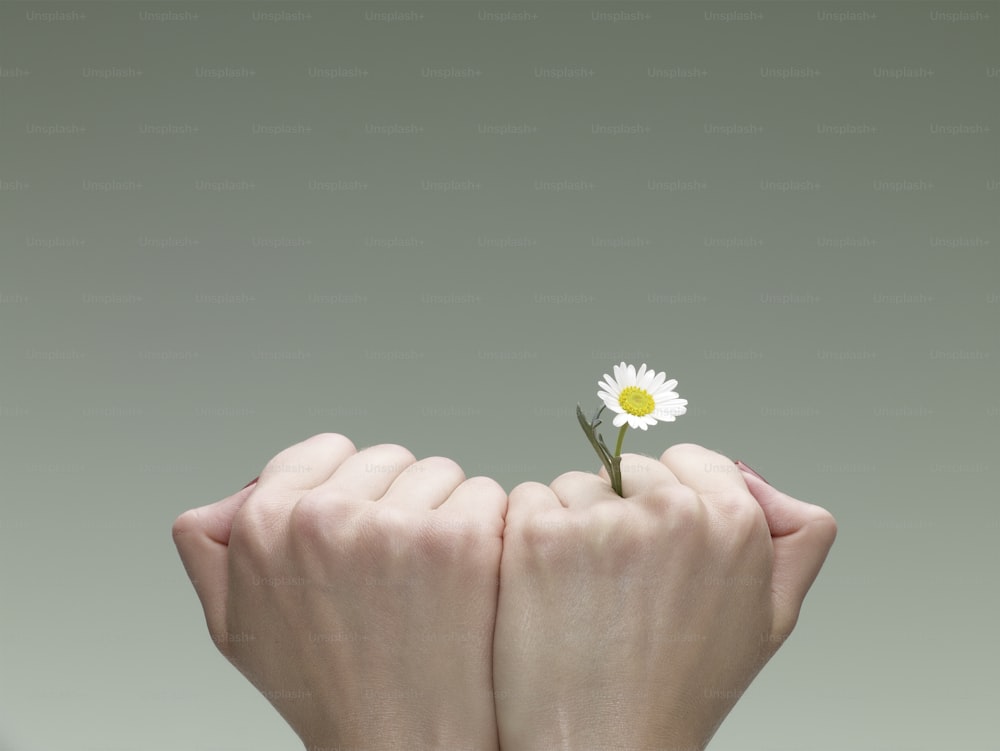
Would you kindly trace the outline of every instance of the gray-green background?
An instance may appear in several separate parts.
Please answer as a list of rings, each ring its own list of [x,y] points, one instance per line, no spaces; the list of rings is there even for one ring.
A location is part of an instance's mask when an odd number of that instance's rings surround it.
[[[747,462],[785,491],[833,511],[840,536],[806,603],[798,628],[731,714],[710,748],[716,751],[921,751],[997,749],[997,507],[1000,158],[1000,6],[996,3],[375,3],[80,2],[0,4],[0,685],[0,741],[19,751],[296,749],[299,741],[270,706],[215,650],[169,535],[176,514],[236,492],[279,450],[321,431],[345,432],[359,446],[398,441],[420,456],[445,455],[507,487],[597,465],[572,414],[577,402],[596,409],[596,380],[621,359],[668,370],[691,407],[676,423],[629,435],[625,449],[656,454],[671,443],[691,440]]]

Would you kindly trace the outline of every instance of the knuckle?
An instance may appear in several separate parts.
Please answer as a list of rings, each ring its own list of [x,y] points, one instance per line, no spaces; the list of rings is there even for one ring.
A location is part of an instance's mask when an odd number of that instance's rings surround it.
[[[670,528],[672,532],[699,530],[703,527],[705,520],[704,508],[692,504],[676,504],[668,509],[668,515]]]
[[[401,508],[385,504],[374,504],[366,516],[364,525],[369,543],[376,549],[380,551],[389,551],[401,554],[411,541],[414,535],[415,526],[410,513]]]
[[[649,470],[651,464],[660,465],[657,460],[645,455],[626,452],[621,455],[621,468],[625,471],[637,471],[641,472]]]
[[[413,453],[403,446],[398,444],[389,443],[385,444],[379,444],[365,449],[359,454],[364,456],[366,460],[365,468],[370,471],[385,472],[390,471],[401,473],[411,468],[414,464],[418,464],[417,460]]]
[[[506,492],[500,484],[492,478],[479,475],[465,480],[464,483],[471,488],[474,492],[487,498],[491,496],[506,498]]]
[[[661,483],[648,488],[645,492],[646,507],[654,511],[658,516],[668,518],[674,526],[682,528],[699,525],[704,519],[705,509],[702,500],[698,493],[688,486],[682,484],[666,483]]]
[[[317,448],[322,448],[325,453],[356,453],[355,444],[343,434],[327,432],[314,435],[299,444],[287,448],[279,452],[268,461],[261,473],[260,477],[282,474],[297,466],[302,456],[303,444],[310,444],[310,449]]]
[[[735,525],[749,532],[754,530],[762,525],[766,526],[766,521],[762,510],[754,498],[748,494],[737,494],[736,499],[731,506],[730,512]]]
[[[477,562],[489,559],[495,548],[498,553],[500,541],[498,536],[485,529],[483,524],[474,519],[436,516],[431,515],[425,522],[415,527],[415,533],[413,542],[416,552],[421,558],[431,561],[435,567],[446,566],[460,562],[463,566],[476,566]]]
[[[661,454],[660,461],[664,463],[675,460],[688,460],[694,457],[703,455],[707,449],[697,444],[687,442],[675,444],[669,447]]]
[[[568,522],[558,510],[532,513],[522,520],[512,529],[516,547],[520,542],[524,552],[530,553],[531,557],[546,560],[556,559],[565,548],[566,540],[571,531]]]
[[[197,509],[190,509],[185,511],[176,517],[172,525],[172,537],[176,542],[188,535],[198,530],[199,526],[198,520],[199,516]]]
[[[408,469],[417,471],[418,466],[422,470],[427,470],[437,474],[445,474],[461,478],[464,482],[465,478],[465,472],[458,463],[450,458],[442,456],[431,456],[417,462]]]
[[[325,446],[334,447],[341,449],[346,448],[352,452],[356,452],[356,447],[352,440],[343,434],[332,432],[323,432],[310,437],[309,442],[316,442]]]
[[[729,489],[716,492],[703,492],[701,496],[704,503],[711,508],[729,524],[739,526],[755,522],[757,517],[756,513],[759,507],[754,498],[747,492],[741,492]]]
[[[588,541],[593,548],[611,554],[622,549],[631,550],[630,542],[634,540],[635,525],[632,524],[631,506],[617,501],[597,503],[587,509],[585,518]]]
[[[324,515],[324,505],[318,495],[314,493],[307,493],[300,498],[291,509],[289,513],[288,526],[290,533],[297,538],[312,540],[322,536],[322,532],[327,527]]]
[[[576,480],[588,479],[593,477],[593,474],[578,470],[571,470],[560,475],[554,479],[550,486],[551,487]]]
[[[588,526],[593,529],[614,529],[622,524],[629,506],[620,500],[610,500],[612,501],[598,502],[588,507],[584,513],[585,520]]]
[[[548,485],[535,481],[526,481],[519,484],[512,489],[508,498],[508,521],[518,518],[523,515],[525,509],[530,507],[530,498],[545,499],[550,497],[552,492]]]
[[[406,458],[412,461],[417,461],[412,452],[404,446],[394,443],[384,443],[375,445],[364,450],[364,452],[376,452],[384,453]]]
[[[523,481],[514,487],[511,494],[529,494],[548,493],[548,486],[543,483],[536,481]]]
[[[672,528],[676,530],[701,528],[705,525],[707,517],[707,509],[698,494],[692,489],[682,485],[682,489],[678,489],[671,492],[668,502],[665,506],[667,515],[670,521]]]

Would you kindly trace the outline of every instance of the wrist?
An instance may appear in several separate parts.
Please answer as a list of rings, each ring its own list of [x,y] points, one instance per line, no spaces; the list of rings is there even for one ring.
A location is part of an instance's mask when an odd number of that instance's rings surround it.
[[[397,713],[388,708],[379,715],[350,728],[339,727],[334,731],[300,735],[306,751],[464,751],[473,749],[477,751],[500,751],[495,725],[481,731],[469,726],[468,718],[456,717],[437,723],[428,718],[418,722],[399,721]]]
[[[499,747],[504,751],[594,751],[598,749],[614,749],[622,751],[704,751],[708,741],[697,739],[693,733],[685,733],[675,729],[664,729],[661,723],[639,723],[633,713],[619,706],[606,706],[583,713],[554,710],[543,719],[535,719],[518,725],[508,722],[502,724]]]

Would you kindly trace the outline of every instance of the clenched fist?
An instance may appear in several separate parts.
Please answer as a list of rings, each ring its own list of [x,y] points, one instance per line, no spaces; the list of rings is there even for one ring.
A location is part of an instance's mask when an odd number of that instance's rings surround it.
[[[388,444],[357,451],[351,441],[339,434],[320,434],[279,453],[266,465],[257,483],[220,502],[185,512],[173,523],[174,540],[202,604],[209,631],[221,652],[268,698],[309,748],[497,749],[492,678],[492,650],[506,495],[499,485],[486,477],[467,479],[457,463],[438,457],[418,461],[405,447]]]
[[[500,592],[494,648],[494,679],[501,746],[522,751],[533,749],[703,749],[744,690],[794,627],[803,599],[835,538],[834,518],[822,508],[794,500],[742,471],[729,458],[690,443],[670,447],[659,460],[626,453],[622,461],[624,499],[613,491],[606,476],[570,471],[548,486],[526,482],[511,491],[504,533]]]

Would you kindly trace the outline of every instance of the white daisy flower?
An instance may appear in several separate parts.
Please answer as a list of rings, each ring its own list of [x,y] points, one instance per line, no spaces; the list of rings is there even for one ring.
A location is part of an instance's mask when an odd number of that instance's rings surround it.
[[[656,373],[643,363],[638,370],[632,365],[622,362],[614,368],[614,378],[607,374],[597,383],[601,388],[598,395],[608,409],[617,413],[612,423],[616,428],[627,424],[631,427],[644,430],[660,421],[672,422],[679,416],[686,413],[687,400],[678,398],[678,393],[672,390],[678,383],[676,379],[666,380],[666,372]]]

